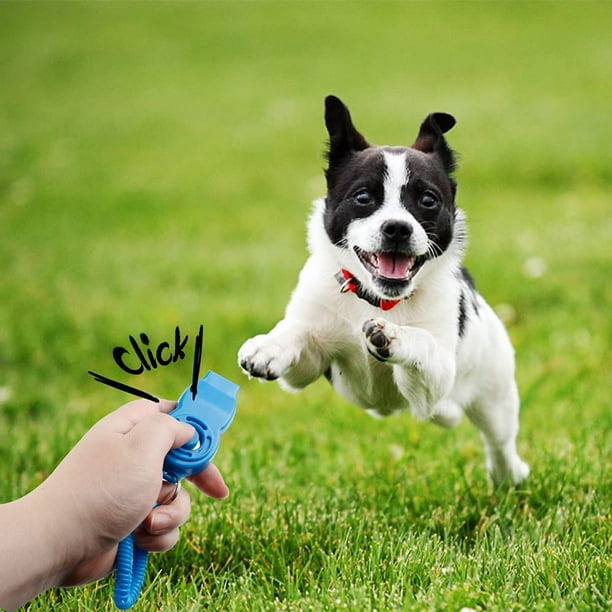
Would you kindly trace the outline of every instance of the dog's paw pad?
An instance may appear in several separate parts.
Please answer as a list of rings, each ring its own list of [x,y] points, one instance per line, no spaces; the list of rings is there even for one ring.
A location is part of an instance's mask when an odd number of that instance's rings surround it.
[[[387,335],[385,322],[377,319],[370,319],[364,323],[362,330],[365,335],[366,342],[368,350],[375,358],[381,361],[387,360],[390,356],[390,352],[391,338]]]
[[[270,369],[270,363],[260,363],[246,359],[242,359],[239,363],[240,366],[247,375],[251,378],[256,378],[271,381],[275,380],[279,377]]]

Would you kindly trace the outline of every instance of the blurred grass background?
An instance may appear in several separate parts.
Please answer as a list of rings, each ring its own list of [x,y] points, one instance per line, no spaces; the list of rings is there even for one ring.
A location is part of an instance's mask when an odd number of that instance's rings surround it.
[[[379,609],[607,609],[610,599],[610,316],[612,136],[610,85],[612,9],[607,2],[1,2],[0,7],[0,501],[8,501],[37,485],[92,423],[129,397],[90,380],[90,369],[162,396],[175,397],[189,384],[192,359],[137,377],[125,377],[112,361],[111,349],[143,331],[156,341],[171,339],[176,324],[193,340],[200,322],[205,324],[204,366],[241,383],[239,414],[217,458],[234,495],[222,505],[198,498],[182,546],[154,562],[165,571],[143,598],[141,609]],[[498,496],[487,489],[478,434],[467,423],[448,433],[413,421],[408,415],[378,422],[345,404],[322,382],[295,396],[246,380],[235,365],[235,353],[246,337],[266,331],[279,319],[305,256],[304,224],[312,199],[323,194],[323,96],[337,93],[350,106],[357,127],[374,143],[410,144],[424,115],[436,109],[450,112],[459,120],[448,140],[461,154],[458,203],[467,211],[471,237],[467,263],[482,293],[505,318],[515,345],[523,405],[520,447],[533,472],[525,491]],[[39,597],[30,609],[109,610],[107,585],[102,585]],[[383,572],[392,557],[396,575]],[[390,551],[388,538],[406,549]]]

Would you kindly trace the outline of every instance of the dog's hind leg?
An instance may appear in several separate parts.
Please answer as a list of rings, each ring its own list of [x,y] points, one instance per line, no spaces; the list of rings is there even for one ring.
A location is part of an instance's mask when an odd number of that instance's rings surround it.
[[[504,393],[498,393],[489,398],[482,399],[465,410],[468,417],[480,431],[485,446],[487,471],[496,486],[506,481],[510,480],[517,485],[529,475],[529,466],[519,457],[516,447],[516,437],[518,433],[518,427],[519,397],[515,382],[513,380],[507,387]]]
[[[432,423],[447,428],[452,428],[458,425],[463,415],[463,410],[456,402],[446,399],[440,401],[434,406],[432,415],[430,419]]]

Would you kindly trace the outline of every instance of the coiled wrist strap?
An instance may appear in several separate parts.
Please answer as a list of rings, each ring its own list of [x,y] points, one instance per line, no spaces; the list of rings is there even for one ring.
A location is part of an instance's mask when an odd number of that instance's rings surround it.
[[[119,542],[116,560],[115,569],[116,574],[113,598],[115,604],[118,609],[124,610],[129,608],[135,603],[139,596],[144,580],[148,557],[148,552],[140,548],[134,543],[133,534],[129,534],[126,538]]]

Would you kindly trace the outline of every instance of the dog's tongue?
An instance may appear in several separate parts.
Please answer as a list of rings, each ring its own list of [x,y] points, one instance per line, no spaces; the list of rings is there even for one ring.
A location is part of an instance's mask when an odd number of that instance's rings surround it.
[[[382,252],[377,254],[379,273],[386,278],[398,280],[408,277],[414,264],[415,258],[410,256],[399,253],[386,253]]]

